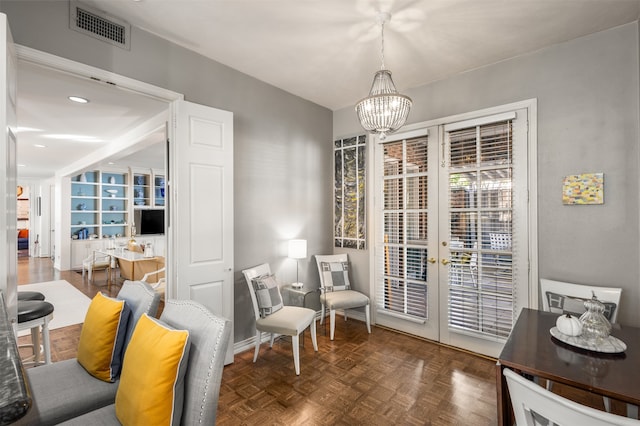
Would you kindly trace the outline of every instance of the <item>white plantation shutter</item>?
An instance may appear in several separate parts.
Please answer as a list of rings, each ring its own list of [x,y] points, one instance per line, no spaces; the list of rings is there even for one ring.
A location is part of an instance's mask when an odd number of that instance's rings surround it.
[[[513,260],[516,252],[518,239],[513,230],[514,161],[513,142],[513,119],[509,119],[466,127],[458,125],[445,127],[449,142],[448,163],[449,211],[449,245],[451,261],[448,280],[449,328],[455,330],[499,338],[506,338],[512,328],[517,294],[514,278],[517,274]]]
[[[383,270],[376,275],[380,277],[377,287],[377,310],[393,315],[399,315],[419,321],[428,319],[427,302],[427,224],[428,218],[427,201],[427,185],[429,177],[427,158],[427,136],[414,138],[386,143],[382,145],[384,152],[383,182],[382,233],[382,259],[377,265]]]

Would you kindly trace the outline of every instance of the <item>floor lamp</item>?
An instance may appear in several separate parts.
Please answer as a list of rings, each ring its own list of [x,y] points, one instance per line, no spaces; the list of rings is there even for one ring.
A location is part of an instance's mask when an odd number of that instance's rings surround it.
[[[288,249],[288,257],[291,258],[296,259],[296,282],[291,284],[295,288],[299,288],[303,287],[303,283],[299,281],[299,259],[306,259],[307,255],[307,240],[301,239],[295,239],[293,240],[289,240]]]

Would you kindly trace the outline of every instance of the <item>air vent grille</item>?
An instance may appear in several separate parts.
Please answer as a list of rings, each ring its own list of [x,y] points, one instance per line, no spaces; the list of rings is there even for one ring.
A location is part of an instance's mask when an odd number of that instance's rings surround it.
[[[70,1],[70,27],[75,30],[93,37],[100,40],[128,50],[129,48],[130,24],[112,17],[108,17],[103,13],[91,9],[74,1]]]

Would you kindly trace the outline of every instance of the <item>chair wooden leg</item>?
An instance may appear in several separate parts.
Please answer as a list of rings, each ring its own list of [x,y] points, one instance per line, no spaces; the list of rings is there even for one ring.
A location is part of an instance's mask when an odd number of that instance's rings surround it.
[[[322,325],[324,323],[325,317],[325,306],[323,303],[321,306],[321,311],[320,324]]]
[[[296,375],[300,375],[300,371],[299,350],[299,335],[293,335],[292,338],[293,354],[294,360],[294,364]]]
[[[634,419],[638,419],[638,406],[633,404],[627,403],[627,417]]]
[[[261,336],[262,332],[258,330],[256,330],[256,335],[255,340],[256,338],[254,355],[253,362],[255,363],[257,359],[259,352],[260,345],[261,341]]]
[[[334,309],[330,309],[330,340],[334,340],[335,324],[335,315],[336,313]]]
[[[273,347],[273,345],[275,338],[276,334],[275,333],[271,333],[270,340],[270,347]]]
[[[317,353],[318,350],[316,334],[316,322],[315,318],[314,318],[311,324],[310,329],[311,336],[314,349]]]
[[[370,319],[370,305],[366,305],[365,308],[365,313],[367,329],[369,334],[371,334]]]

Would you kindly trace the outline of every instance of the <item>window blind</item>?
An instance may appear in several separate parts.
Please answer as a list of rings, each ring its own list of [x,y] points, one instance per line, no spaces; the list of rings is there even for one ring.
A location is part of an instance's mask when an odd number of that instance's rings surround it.
[[[513,145],[512,120],[496,122],[448,131],[449,145],[449,217],[450,227],[449,246],[451,259],[448,281],[448,319],[450,329],[497,337],[507,337],[512,327],[516,293],[513,281],[513,259],[515,243],[512,239],[513,161]]]
[[[382,268],[381,281],[377,286],[377,308],[381,310],[424,320],[428,318],[427,305],[427,236],[428,214],[427,186],[429,178],[427,158],[427,137],[422,136],[412,139],[384,143],[383,196],[383,237],[383,262],[379,262]]]

